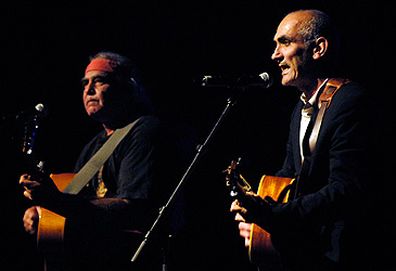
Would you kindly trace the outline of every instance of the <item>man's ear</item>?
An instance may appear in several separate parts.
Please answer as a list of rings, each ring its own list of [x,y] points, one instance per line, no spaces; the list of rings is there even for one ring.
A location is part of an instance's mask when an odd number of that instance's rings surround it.
[[[314,60],[316,60],[324,56],[328,48],[328,43],[327,39],[323,37],[320,37],[315,40],[315,44],[313,48],[313,56],[312,56]]]

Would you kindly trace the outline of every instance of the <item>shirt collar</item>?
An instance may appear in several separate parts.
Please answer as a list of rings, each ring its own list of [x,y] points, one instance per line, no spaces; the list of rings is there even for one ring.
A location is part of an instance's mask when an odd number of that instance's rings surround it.
[[[323,88],[326,84],[328,82],[329,78],[326,78],[322,83],[315,91],[314,93],[308,101],[307,102],[307,98],[304,92],[300,95],[300,100],[304,103],[304,107],[308,106],[308,107],[312,106],[316,102],[319,91],[320,92],[319,90]]]

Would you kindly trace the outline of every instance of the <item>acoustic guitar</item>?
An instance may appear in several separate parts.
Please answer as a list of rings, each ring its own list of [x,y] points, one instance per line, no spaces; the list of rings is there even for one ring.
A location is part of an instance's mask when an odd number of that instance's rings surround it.
[[[67,222],[67,218],[41,206],[38,210],[39,214],[39,218],[37,228],[37,247],[42,257],[44,271],[57,271],[64,270],[64,266],[65,255],[68,255],[69,250],[73,250],[73,246],[65,248],[65,227]],[[36,143],[43,114],[37,114],[26,120],[24,130],[24,137],[22,147],[22,152],[27,163],[27,172],[33,176],[35,180],[45,180],[48,175],[60,191],[64,192],[66,188],[72,181],[76,174],[72,173],[48,174],[44,168],[44,162],[36,158]],[[116,256],[129,261],[131,256],[129,252],[135,250],[143,238],[143,233],[136,229],[125,227],[114,233],[114,243],[120,251]],[[85,255],[77,255],[84,260]],[[100,238],[98,241],[101,242]]]
[[[268,232],[256,224],[252,223],[249,241],[248,251],[248,255],[250,262],[258,266],[266,266],[269,268],[279,265],[279,255],[272,243],[271,236]],[[280,177],[267,175],[263,175],[260,181],[256,194],[263,198],[263,199],[268,196],[280,203],[284,203],[288,201],[291,187],[295,179],[294,178]],[[234,159],[225,171],[226,175],[226,185],[230,190],[230,196],[243,204],[253,200],[252,196],[246,195],[247,192],[252,191],[252,187],[240,173],[238,167],[240,163],[240,157],[237,162]]]
[[[64,238],[66,218],[46,208],[40,207],[39,212],[39,218],[37,232],[37,247],[43,256],[44,266],[44,271],[62,270],[62,255],[64,251]],[[73,173],[62,173],[58,174],[50,174],[50,176],[59,190],[62,191],[72,180],[75,174]]]
[[[59,271],[64,270],[64,255],[67,254],[65,243],[65,227],[67,218],[48,209],[41,207],[38,209],[39,215],[36,240],[37,244],[37,248],[42,258],[43,266],[43,271]],[[34,118],[26,122],[24,140],[22,148],[22,154],[24,154],[28,169],[27,171],[38,179],[45,179],[44,176],[49,176],[59,190],[63,192],[67,186],[71,183],[76,174],[74,173],[67,173],[47,174],[44,168],[44,162],[36,159],[35,154],[36,138],[38,134],[39,122],[39,118]],[[142,233],[134,229],[125,228],[127,229],[120,229],[116,236],[121,238],[117,245],[125,249],[126,252],[136,250],[138,243],[143,237]],[[129,260],[130,255],[126,255],[125,259]]]
[[[59,255],[63,252],[64,229],[66,220],[66,218],[41,206],[38,210],[39,214],[39,218],[37,228],[37,248],[43,256],[44,267],[42,268],[46,271],[57,270],[61,270],[61,263]],[[48,175],[45,171],[44,166],[44,162],[36,158],[36,151],[37,139],[40,133],[40,130],[42,119],[46,116],[45,109],[40,103],[41,106],[36,106],[37,113],[24,119],[24,132],[21,147],[21,151],[27,166],[26,172],[36,177],[35,178],[39,180]],[[59,190],[63,191],[73,178],[75,174],[71,173],[64,173],[60,174],[50,174],[50,176]]]

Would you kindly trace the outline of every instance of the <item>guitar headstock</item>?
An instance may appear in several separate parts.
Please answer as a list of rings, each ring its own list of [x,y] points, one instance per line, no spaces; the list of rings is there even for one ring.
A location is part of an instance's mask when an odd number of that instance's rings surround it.
[[[21,151],[24,158],[27,163],[28,169],[30,171],[32,171],[32,174],[40,172],[41,174],[44,170],[44,162],[37,159],[36,147],[40,131],[42,118],[46,115],[45,107],[41,104],[37,104],[35,108],[35,114],[30,115],[26,116],[23,120],[23,138],[21,146]]]
[[[229,166],[222,172],[226,174],[225,181],[226,179],[226,185],[230,191],[230,196],[233,198],[237,198],[242,195],[240,194],[244,194],[247,192],[252,190],[250,184],[244,179],[239,170],[241,158],[240,157],[236,160],[232,160]]]

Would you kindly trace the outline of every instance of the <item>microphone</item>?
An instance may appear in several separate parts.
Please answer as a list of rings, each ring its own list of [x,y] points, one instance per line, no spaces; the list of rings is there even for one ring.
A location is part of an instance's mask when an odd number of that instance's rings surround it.
[[[246,75],[236,78],[230,78],[222,76],[206,75],[201,79],[201,86],[206,87],[258,87],[267,88],[271,87],[273,83],[273,79],[266,71],[257,75]]]
[[[24,118],[22,117],[30,116],[43,117],[47,115],[47,111],[45,106],[41,103],[38,103],[38,104],[34,106],[34,108],[26,110],[27,111],[21,111],[14,117],[17,119]]]

